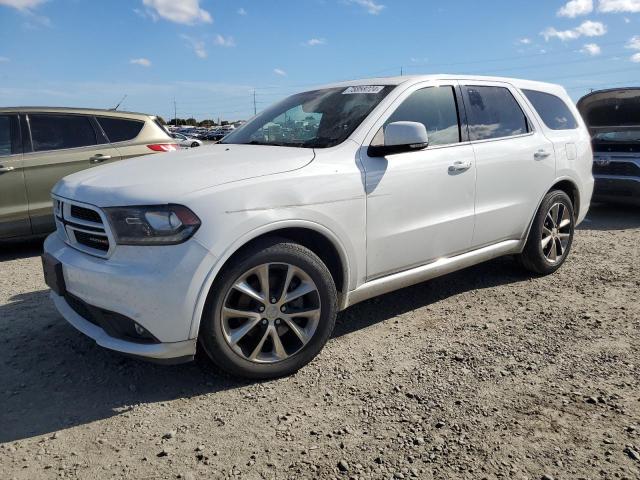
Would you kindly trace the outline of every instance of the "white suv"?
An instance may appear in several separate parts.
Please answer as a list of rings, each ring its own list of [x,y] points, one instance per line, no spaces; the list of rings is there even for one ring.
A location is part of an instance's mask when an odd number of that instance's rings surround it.
[[[591,144],[587,128],[562,87],[530,81],[440,75],[377,79],[336,84],[294,95],[271,107],[211,148],[169,153],[159,157],[134,159],[71,175],[58,182],[53,191],[57,229],[45,242],[44,271],[57,309],[74,326],[104,347],[128,354],[173,363],[193,359],[198,343],[217,365],[234,374],[260,379],[293,373],[316,356],[331,335],[337,312],[357,302],[503,255],[517,255],[525,267],[537,274],[551,274],[566,260],[576,227],[586,215],[593,189]]]

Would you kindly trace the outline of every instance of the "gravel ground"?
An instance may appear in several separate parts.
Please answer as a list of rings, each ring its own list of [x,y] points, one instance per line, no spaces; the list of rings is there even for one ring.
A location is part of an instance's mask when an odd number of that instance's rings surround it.
[[[640,471],[640,209],[595,207],[577,234],[569,261],[553,277],[533,278],[524,273],[507,257],[360,304],[340,314],[334,337],[316,360],[293,377],[255,384],[221,375],[204,358],[187,365],[169,367],[152,365],[103,350],[64,322],[50,303],[40,270],[40,242],[0,247],[0,478],[62,478],[337,478],[341,479],[404,478],[637,479]]]

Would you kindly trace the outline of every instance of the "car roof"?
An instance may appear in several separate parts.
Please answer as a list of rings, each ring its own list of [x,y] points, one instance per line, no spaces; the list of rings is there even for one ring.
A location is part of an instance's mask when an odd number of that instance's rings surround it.
[[[425,81],[448,80],[473,81],[483,81],[507,83],[519,88],[540,90],[551,92],[565,91],[560,85],[544,82],[513,78],[505,77],[466,75],[446,74],[431,74],[427,75],[416,75],[389,77],[378,77],[337,82],[319,86],[318,89],[327,88],[335,88],[364,85],[385,85],[396,86],[404,84],[409,85]]]
[[[13,112],[30,113],[40,112],[47,113],[65,113],[82,114],[106,116],[133,117],[154,117],[153,115],[149,115],[144,113],[105,109],[85,108],[63,107],[31,106],[17,106],[15,107],[0,107],[0,112],[5,113],[15,113]]]

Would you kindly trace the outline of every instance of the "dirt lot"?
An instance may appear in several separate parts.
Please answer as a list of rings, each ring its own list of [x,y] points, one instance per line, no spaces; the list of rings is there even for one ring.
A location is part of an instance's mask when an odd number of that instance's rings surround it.
[[[334,337],[315,362],[290,378],[261,383],[242,382],[217,373],[206,360],[175,367],[156,366],[105,351],[67,325],[50,304],[40,271],[39,253],[41,242],[0,247],[0,478],[289,478],[530,478],[640,479],[640,210],[597,207],[578,231],[569,261],[555,276],[535,279],[521,272],[511,259],[501,259],[363,303],[341,314]]]

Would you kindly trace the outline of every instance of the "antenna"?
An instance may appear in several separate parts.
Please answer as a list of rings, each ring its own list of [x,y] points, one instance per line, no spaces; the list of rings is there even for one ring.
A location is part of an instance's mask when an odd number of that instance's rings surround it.
[[[122,103],[127,97],[127,94],[125,94],[117,105],[112,109],[110,110],[116,111]]]
[[[254,116],[257,114],[256,99],[256,91],[254,88],[253,93],[253,100]]]

